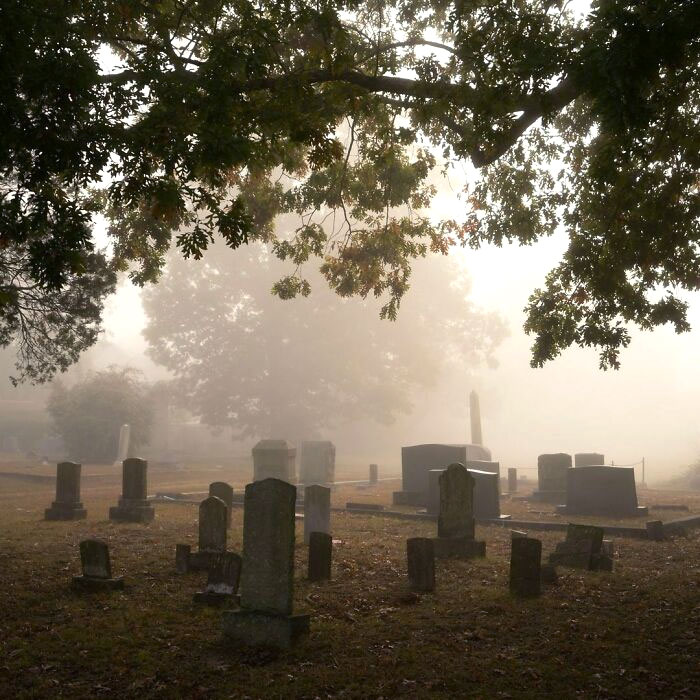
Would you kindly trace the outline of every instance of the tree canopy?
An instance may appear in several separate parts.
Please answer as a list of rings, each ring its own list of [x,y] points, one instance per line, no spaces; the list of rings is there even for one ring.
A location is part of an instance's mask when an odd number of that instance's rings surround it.
[[[452,244],[531,243],[562,225],[570,238],[567,253],[528,302],[526,330],[535,335],[532,363],[539,366],[573,344],[598,347],[601,367],[618,366],[620,349],[630,342],[628,323],[647,328],[666,323],[687,331],[686,306],[678,291],[700,289],[699,169],[700,159],[700,4],[695,0],[595,0],[586,14],[576,14],[565,0],[435,0],[303,1],[189,0],[5,1],[0,8],[0,271],[0,344],[22,343],[21,370],[38,381],[72,361],[81,348],[95,340],[103,297],[113,289],[115,271],[128,269],[137,284],[157,279],[173,236],[184,256],[199,258],[217,236],[232,248],[261,240],[290,267],[273,289],[283,299],[310,292],[304,264],[315,258],[326,281],[340,295],[380,296],[383,314],[393,319],[408,287],[412,260],[432,252],[446,253]],[[430,214],[436,173],[453,162],[469,160],[480,178],[453,212]],[[108,218],[112,255],[96,252],[91,230],[97,212]],[[279,235],[273,225],[276,215],[295,213],[299,222]]]
[[[323,438],[324,432],[356,419],[390,425],[398,414],[411,412],[417,403],[426,411],[425,392],[452,377],[462,378],[493,359],[493,351],[505,334],[505,326],[496,314],[480,312],[468,299],[469,281],[453,260],[438,255],[419,263],[415,271],[417,285],[430,289],[432,293],[407,296],[405,313],[393,324],[379,319],[376,302],[340,298],[321,283],[310,296],[281,303],[269,293],[271,283],[285,266],[258,243],[233,254],[219,242],[201,262],[186,261],[176,253],[171,254],[160,282],[144,293],[144,306],[149,320],[145,332],[151,358],[172,372],[171,396],[208,426],[232,428],[239,437],[283,437],[294,440]]]

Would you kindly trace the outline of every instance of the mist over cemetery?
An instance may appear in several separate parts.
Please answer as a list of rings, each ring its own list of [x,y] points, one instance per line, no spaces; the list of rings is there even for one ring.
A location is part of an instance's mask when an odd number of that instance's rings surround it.
[[[0,2],[0,582],[0,698],[700,698],[700,683],[700,4],[697,0],[317,1],[108,0],[98,3]]]

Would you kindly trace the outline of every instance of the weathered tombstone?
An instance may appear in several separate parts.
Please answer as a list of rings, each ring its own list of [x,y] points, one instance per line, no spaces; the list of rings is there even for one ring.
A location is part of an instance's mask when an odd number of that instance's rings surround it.
[[[73,588],[80,590],[94,591],[123,589],[124,585],[123,577],[113,578],[111,568],[108,545],[104,542],[98,540],[90,539],[80,541],[80,550],[82,575],[73,577]]]
[[[440,500],[438,519],[438,536],[432,540],[436,558],[451,557],[467,558],[485,555],[485,543],[474,541],[475,528],[473,502],[475,480],[462,464],[450,464],[439,476]]]
[[[259,441],[252,450],[254,466],[254,482],[270,478],[276,478],[292,484],[296,481],[295,461],[296,457],[296,449],[290,447],[285,440],[276,440],[267,439]]]
[[[508,468],[508,490],[510,494],[516,493],[518,489],[517,476],[517,468]]]
[[[130,424],[123,424],[120,428],[120,432],[118,442],[117,458],[115,461],[114,466],[119,466],[129,456],[130,438]]]
[[[80,490],[81,464],[70,462],[62,462],[57,465],[56,488],[56,498],[51,507],[45,510],[45,520],[76,520],[86,518],[87,512],[80,500]]]
[[[501,519],[500,508],[500,502],[498,484],[498,476],[496,472],[489,472],[468,468],[467,470],[474,480],[473,503],[473,513],[475,518],[479,520]],[[439,512],[440,494],[439,478],[445,469],[429,470],[428,476],[429,480],[429,496],[427,504],[427,512],[434,515]]]
[[[230,529],[231,525],[233,497],[233,489],[227,482],[212,482],[209,487],[209,495],[220,499],[227,505],[227,528]]]
[[[428,473],[434,469],[443,469],[452,463],[466,464],[468,460],[491,460],[490,450],[480,445],[421,444],[412,446],[402,447],[402,491],[393,492],[393,505],[427,506],[429,497]]]
[[[312,532],[321,532],[330,534],[330,488],[315,484],[310,486],[306,486],[304,490],[304,543],[309,545],[309,539]]]
[[[289,648],[298,636],[309,631],[309,615],[292,615],[295,530],[295,511],[296,489],[290,483],[277,479],[266,479],[246,485],[244,512],[243,555],[240,610],[225,612],[223,618],[224,634],[235,641],[245,644]]]
[[[602,552],[604,532],[603,528],[595,526],[568,523],[566,540],[557,544],[554,553],[550,554],[549,559],[550,564],[558,564],[574,568],[594,570],[612,571],[612,558]]]
[[[510,592],[514,595],[522,597],[535,597],[540,595],[541,585],[541,556],[542,544],[540,540],[527,537],[516,537],[511,539],[510,579],[509,584]]]
[[[661,520],[656,520],[654,521],[648,521],[646,524],[647,537],[652,540],[657,541],[665,540],[664,524]]]
[[[648,508],[638,506],[634,471],[634,467],[590,466],[583,466],[566,470],[566,504],[557,507],[557,512],[570,514],[603,515],[614,517],[635,517],[648,514]]]
[[[369,464],[369,484],[376,484],[378,481],[378,464]]]
[[[332,484],[335,480],[335,463],[336,449],[331,441],[302,441],[300,453],[300,483],[307,485],[314,484]]]
[[[538,455],[538,490],[532,493],[532,499],[551,503],[560,504],[565,502],[567,485],[567,471],[572,465],[571,455],[564,453]]]
[[[128,458],[123,461],[123,482],[122,495],[117,506],[109,508],[109,520],[128,522],[150,522],[154,517],[154,510],[147,500],[147,461],[139,458]]]
[[[308,574],[309,581],[316,581],[327,580],[331,578],[332,551],[332,536],[325,532],[312,531],[309,535]]]
[[[217,555],[212,562],[208,572],[207,584],[205,590],[194,594],[192,602],[214,606],[219,606],[229,603],[238,603],[240,598],[237,594],[239,585],[242,563],[241,556],[232,552],[224,552]]]
[[[218,557],[226,551],[227,537],[227,505],[219,498],[211,495],[200,503],[199,510],[199,523],[198,552],[188,552],[186,571],[209,571],[212,565],[217,561]],[[176,545],[176,568],[178,568],[178,554],[184,558],[183,550],[178,550],[184,545]]]
[[[407,540],[407,565],[409,584],[412,590],[428,592],[435,590],[435,557],[433,540],[426,538],[411,538]]]
[[[605,463],[604,455],[599,453],[576,453],[574,456],[574,466],[576,467],[591,466],[604,465]]]

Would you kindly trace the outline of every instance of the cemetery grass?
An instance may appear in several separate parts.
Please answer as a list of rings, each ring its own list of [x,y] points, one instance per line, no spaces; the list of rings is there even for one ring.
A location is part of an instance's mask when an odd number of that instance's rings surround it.
[[[545,589],[541,599],[517,602],[508,595],[509,530],[480,526],[476,536],[487,541],[487,559],[466,562],[438,561],[436,593],[413,595],[406,587],[405,540],[412,536],[433,536],[434,524],[333,512],[334,554],[333,581],[311,585],[305,580],[306,558],[301,522],[297,527],[295,611],[311,613],[311,634],[288,653],[237,648],[221,638],[221,610],[199,608],[192,603],[192,593],[203,588],[205,574],[177,575],[173,564],[176,543],[197,544],[197,506],[157,503],[155,521],[149,525],[113,524],[106,519],[108,508],[116,503],[119,489],[107,484],[82,489],[88,520],[50,524],[40,519],[53,497],[52,487],[4,480],[0,485],[0,685],[5,697],[233,697],[240,698],[543,697],[570,698],[697,697],[700,675],[700,537],[697,530],[661,543],[614,537],[616,572],[610,574],[561,569],[559,584]],[[126,590],[117,593],[77,594],[70,590],[70,578],[79,572],[79,540],[94,535],[109,542],[114,576],[125,576]],[[228,548],[240,552],[242,541],[242,509],[234,509]],[[540,533],[546,557],[564,533]],[[354,500],[370,500],[371,493],[355,492]],[[349,490],[333,498],[347,498]]]

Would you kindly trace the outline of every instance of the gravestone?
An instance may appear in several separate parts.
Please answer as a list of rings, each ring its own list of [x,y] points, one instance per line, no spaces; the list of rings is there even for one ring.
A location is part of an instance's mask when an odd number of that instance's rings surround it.
[[[535,597],[540,595],[541,585],[541,556],[542,544],[540,540],[527,537],[513,537],[511,541],[511,554],[509,587],[512,594],[521,597]]]
[[[277,479],[265,479],[245,486],[243,553],[240,611],[225,611],[223,619],[224,634],[236,642],[255,646],[290,647],[299,636],[309,631],[309,615],[292,615],[295,532],[295,511],[296,489],[290,483]]]
[[[304,490],[304,543],[309,545],[309,539],[312,532],[321,532],[330,534],[330,488],[315,484],[310,486],[306,486]]]
[[[605,463],[604,455],[599,453],[576,453],[574,456],[574,467],[593,466],[604,465]]]
[[[332,552],[332,536],[324,532],[312,531],[309,536],[308,575],[309,581],[314,581],[329,580],[331,576]]]
[[[378,464],[369,464],[369,484],[376,484],[378,481]]]
[[[573,568],[579,568],[596,571],[612,571],[613,565],[612,558],[602,552],[604,533],[604,529],[596,526],[569,523],[567,527],[566,540],[557,544],[554,553],[550,554],[549,559],[550,564],[561,565]]]
[[[211,495],[200,503],[199,510],[198,545],[198,552],[188,552],[186,571],[209,571],[221,555],[226,551],[227,539],[227,505],[219,498]],[[188,545],[176,545],[176,567],[179,571],[183,563],[178,564],[178,555],[184,559],[183,548]]]
[[[509,493],[513,494],[517,492],[518,488],[517,475],[517,468],[508,468],[508,489]]]
[[[259,441],[253,448],[252,452],[254,467],[254,481],[259,481],[269,478],[276,478],[292,484],[296,481],[295,461],[296,457],[296,449],[291,447],[285,440],[278,440],[267,439]]]
[[[335,479],[335,465],[336,449],[331,441],[302,441],[300,455],[300,483],[307,485],[314,484],[333,484]]]
[[[454,463],[440,473],[438,479],[440,494],[437,537],[432,539],[435,557],[439,558],[450,557],[467,558],[485,555],[485,543],[474,541],[475,527],[473,507],[475,480],[462,464]]]
[[[118,441],[117,456],[113,466],[118,466],[123,463],[124,460],[128,458],[130,445],[130,424],[123,424],[120,428],[120,432]]]
[[[154,510],[147,500],[147,461],[139,458],[129,458],[124,460],[122,465],[123,473],[123,480],[122,495],[117,506],[109,508],[109,519],[124,522],[150,522],[155,516]]]
[[[662,541],[665,537],[664,525],[662,521],[658,520],[653,521],[647,521],[646,526],[647,535],[648,539],[656,541]]]
[[[241,556],[232,552],[224,552],[217,555],[212,562],[208,572],[207,584],[204,591],[194,593],[193,602],[213,606],[219,606],[239,602],[238,590],[242,564]]]
[[[72,584],[74,589],[86,591],[95,591],[123,589],[124,581],[122,577],[113,578],[111,568],[108,545],[100,540],[88,539],[80,542],[80,549],[82,576],[74,576]]]
[[[435,557],[433,540],[429,538],[424,538],[416,537],[407,540],[407,565],[409,585],[412,590],[425,592],[429,592],[435,590]]]
[[[494,472],[486,472],[474,469],[468,467],[468,471],[474,480],[473,505],[473,513],[475,518],[479,520],[501,519],[500,508],[500,501],[498,489],[498,475]],[[429,471],[429,497],[427,505],[427,513],[435,515],[439,513],[440,493],[439,478],[445,469],[437,469]]]
[[[222,500],[227,505],[227,529],[231,528],[233,496],[233,489],[227,482],[212,482],[209,487],[209,496],[213,496]]]
[[[59,520],[76,520],[86,518],[87,512],[80,499],[81,464],[70,462],[62,462],[57,465],[56,488],[56,498],[51,507],[45,510],[45,519],[50,521]]]
[[[434,469],[445,469],[449,464],[456,463],[466,464],[470,460],[491,460],[491,451],[481,445],[447,444],[422,444],[402,448],[402,491],[393,492],[393,505],[427,506],[429,498],[429,472]]]
[[[648,514],[648,508],[638,506],[636,490],[634,467],[583,466],[567,470],[566,504],[556,508],[558,513],[589,515],[600,515],[614,517],[635,517]]]
[[[538,455],[538,490],[534,491],[532,495],[533,500],[559,504],[564,503],[566,499],[567,477],[567,471],[572,465],[571,455],[564,453]]]

